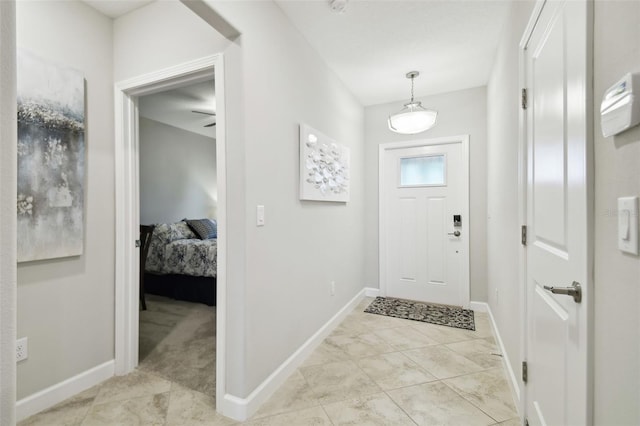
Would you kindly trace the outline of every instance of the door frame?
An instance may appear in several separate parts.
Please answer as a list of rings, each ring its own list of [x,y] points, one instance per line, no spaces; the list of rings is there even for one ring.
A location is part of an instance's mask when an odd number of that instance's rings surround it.
[[[425,139],[402,142],[394,142],[379,144],[379,173],[378,184],[379,204],[378,209],[379,219],[379,288],[381,296],[385,297],[387,293],[387,284],[386,279],[387,269],[386,265],[387,257],[387,217],[384,200],[386,196],[385,187],[385,178],[389,176],[384,165],[385,156],[388,151],[400,149],[439,145],[455,144],[460,143],[462,147],[462,177],[461,182],[463,191],[466,195],[461,211],[462,216],[466,217],[467,231],[468,237],[461,241],[466,260],[463,264],[460,283],[461,287],[463,307],[468,308],[470,304],[470,257],[469,246],[471,228],[470,224],[469,207],[469,134]]]
[[[217,112],[216,147],[216,170],[218,190],[218,223],[216,337],[216,406],[221,408],[226,390],[226,270],[227,238],[226,137],[223,54],[219,53],[115,83],[115,214],[116,218],[115,273],[115,369],[116,375],[125,375],[134,370],[138,363],[139,303],[139,250],[134,246],[139,234],[139,122],[137,97],[159,92],[181,85],[214,79]]]
[[[594,102],[593,69],[594,8],[592,0],[579,0],[585,3],[586,10],[585,35],[586,39],[585,78],[584,93],[585,109],[582,117],[586,141],[584,170],[586,178],[586,195],[587,233],[585,240],[587,245],[586,278],[583,288],[586,292],[583,302],[586,313],[585,330],[583,334],[587,341],[586,363],[585,367],[586,403],[585,407],[587,411],[584,416],[587,425],[593,424],[594,378],[594,278],[593,274],[595,230],[595,178],[594,155]],[[527,110],[520,107],[519,132],[519,168],[518,182],[519,190],[518,199],[520,220],[523,225],[528,224],[528,141],[529,131]],[[527,361],[530,348],[527,273],[527,245],[521,245],[519,260],[521,297],[520,303],[522,315],[521,322],[521,352],[523,361]],[[519,87],[527,88],[528,83],[526,49],[543,10],[547,0],[536,0],[528,22],[519,43]],[[521,380],[520,412],[525,420],[528,416],[528,387]]]

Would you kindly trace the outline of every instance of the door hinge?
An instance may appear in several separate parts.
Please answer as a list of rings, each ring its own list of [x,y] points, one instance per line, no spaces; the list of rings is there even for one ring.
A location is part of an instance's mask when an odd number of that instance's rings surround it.
[[[522,225],[521,230],[521,244],[525,246],[527,245],[527,227],[526,225]]]
[[[522,87],[521,98],[522,109],[527,109],[528,101],[527,93],[527,89]]]
[[[523,361],[522,364],[522,379],[523,383],[527,383],[528,379],[528,366],[527,361]]]

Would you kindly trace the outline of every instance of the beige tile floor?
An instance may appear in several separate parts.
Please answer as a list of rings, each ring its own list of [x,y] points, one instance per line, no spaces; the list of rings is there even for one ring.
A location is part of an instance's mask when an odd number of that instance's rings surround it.
[[[486,314],[476,313],[476,332],[375,315],[361,312],[372,299],[365,299],[308,358],[246,424],[251,426],[302,425],[499,425],[520,426],[499,356],[492,354],[498,352]],[[48,410],[23,421],[19,425],[80,425],[84,426],[113,425],[233,425],[237,423],[216,413],[213,397],[164,378],[154,372],[140,369],[124,377],[115,377]]]

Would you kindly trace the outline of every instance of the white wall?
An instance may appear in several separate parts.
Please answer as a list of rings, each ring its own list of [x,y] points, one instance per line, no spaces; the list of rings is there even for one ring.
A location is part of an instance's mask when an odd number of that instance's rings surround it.
[[[519,272],[520,230],[518,195],[518,156],[520,96],[519,75],[519,42],[533,7],[533,1],[513,2],[501,39],[487,89],[487,215],[487,245],[488,301],[496,322],[512,368],[518,380],[518,388],[523,387],[520,378],[520,364],[524,358],[521,352],[521,340],[523,328],[524,314],[521,310],[522,300],[521,276]]]
[[[177,1],[157,1],[114,20],[114,81],[118,82],[192,60],[221,52],[228,46],[229,42],[220,35],[211,27],[182,4]]]
[[[470,135],[470,267],[471,301],[487,301],[486,242],[486,117],[486,87],[476,88],[441,94],[417,99],[427,108],[438,110],[438,121],[435,127],[418,135],[402,135],[391,132],[388,128],[387,117],[401,108],[406,99],[391,103],[367,107],[365,111],[365,151],[366,211],[365,216],[366,232],[365,236],[366,284],[372,287],[378,287],[378,197],[379,145],[383,143],[423,139],[466,134]]]
[[[16,379],[15,346],[16,332],[16,211],[15,207],[16,197],[16,144],[17,132],[15,52],[15,1],[1,1],[0,6],[0,91],[1,95],[0,100],[0,242],[0,334],[0,425],[11,425],[15,423]]]
[[[215,139],[207,137],[152,120],[141,117],[139,130],[140,144],[139,148],[140,164],[139,174],[140,184],[140,224],[171,223],[184,219],[216,218],[217,185],[216,180],[216,146]]]
[[[627,72],[640,72],[640,2],[616,1],[595,1],[594,57],[595,141],[595,297],[595,392],[594,415],[596,425],[640,425],[640,257],[624,254],[617,249],[616,237],[617,229],[617,198],[623,196],[640,196],[640,127],[636,127],[618,136],[606,138],[602,136],[598,111],[603,92]]]
[[[364,286],[363,270],[364,213],[363,148],[364,113],[362,107],[273,2],[210,2],[209,3],[243,34],[234,45],[240,47],[239,57],[225,58],[242,67],[243,126],[244,164],[246,194],[246,279],[245,283],[246,377],[240,395],[246,396],[298,347],[324,324]],[[351,201],[346,204],[303,202],[298,201],[298,123],[306,123],[351,148]],[[258,203],[266,206],[266,227],[255,227],[255,207]],[[336,281],[336,296],[329,296],[329,283]],[[226,92],[227,99],[233,98],[237,93]],[[228,168],[236,168],[236,163],[229,163]]]
[[[20,399],[112,359],[114,355],[114,184],[112,45],[112,21],[81,2],[55,1],[21,2],[17,3],[17,42],[19,47],[25,48],[40,56],[83,72],[86,80],[86,134],[85,235],[84,254],[76,257],[18,264],[18,337],[29,337],[29,358],[18,365],[18,398]]]

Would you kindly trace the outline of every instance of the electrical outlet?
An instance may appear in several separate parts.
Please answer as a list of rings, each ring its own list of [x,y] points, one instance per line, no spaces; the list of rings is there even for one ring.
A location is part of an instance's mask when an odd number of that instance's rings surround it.
[[[335,296],[335,281],[332,281],[330,285],[330,294],[331,296]]]
[[[28,342],[27,337],[23,337],[25,338],[18,339],[16,345],[16,361],[18,362],[24,360],[28,358]]]

